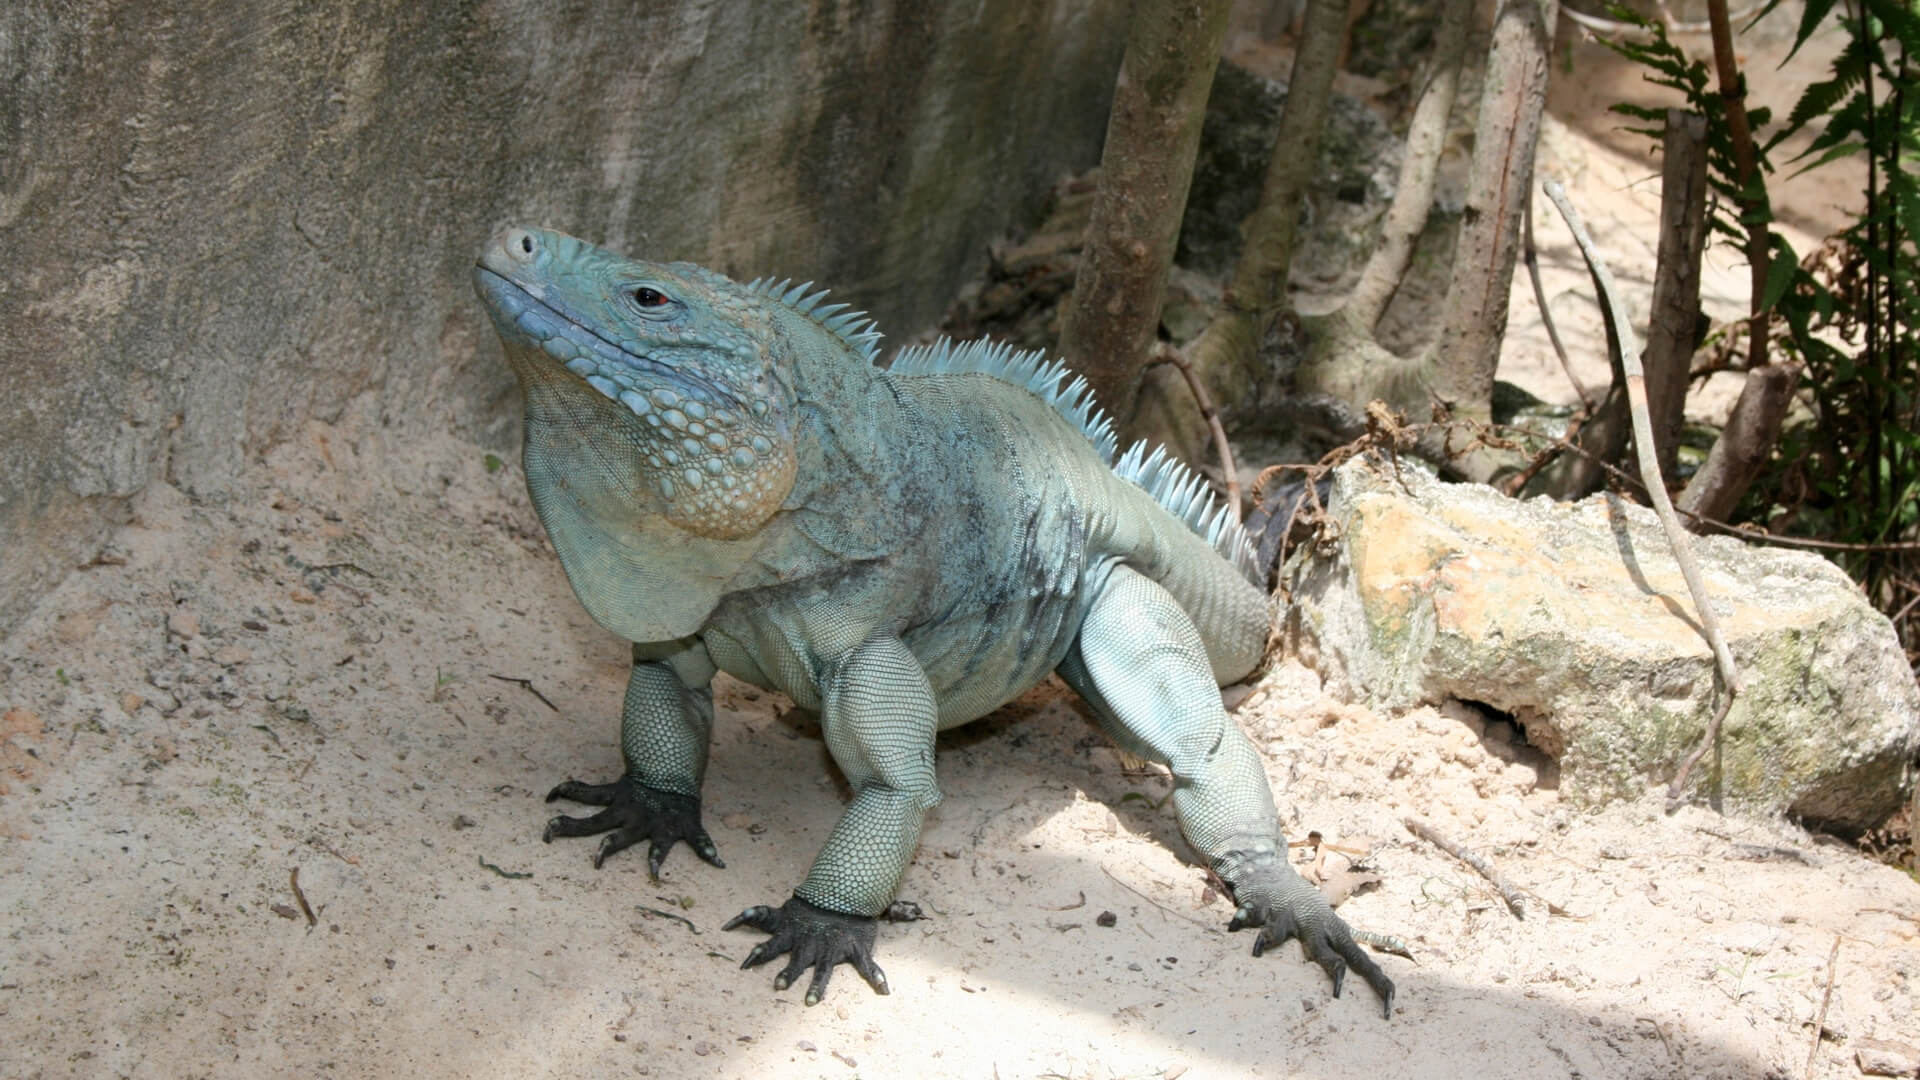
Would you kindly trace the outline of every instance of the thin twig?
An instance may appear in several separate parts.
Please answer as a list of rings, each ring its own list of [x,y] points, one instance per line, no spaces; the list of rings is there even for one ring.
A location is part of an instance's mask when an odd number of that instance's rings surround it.
[[[1402,820],[1406,827],[1413,833],[1473,868],[1491,883],[1501,895],[1509,910],[1516,918],[1523,919],[1524,915],[1520,891],[1513,886],[1482,856],[1455,843],[1429,825],[1417,819],[1409,817]]]
[[[1827,963],[1828,973],[1822,1001],[1813,1026],[1813,1033],[1806,1064],[1804,1075],[1811,1079],[1815,1065],[1825,1019],[1828,1012],[1835,977],[1837,956],[1841,941],[1841,935],[1836,933]]]
[[[1657,1019],[1650,1017],[1637,1017],[1638,1022],[1645,1023],[1652,1027],[1673,1063],[1677,1066],[1681,1063],[1680,1057],[1663,1026]]]
[[[1226,491],[1225,497],[1234,523],[1242,521],[1241,496],[1233,454],[1216,407],[1188,360],[1179,350],[1164,345],[1158,348],[1146,366],[1150,368],[1159,364],[1171,364],[1180,371],[1209,427],[1220,460]]]
[[[500,877],[512,880],[523,879],[531,879],[534,875],[530,872],[519,872],[509,871],[500,866],[488,861],[482,856],[477,856],[480,867],[491,871]]]
[[[1563,5],[1560,10],[1568,19],[1587,31],[1609,37],[1634,39],[1645,36],[1647,32],[1637,25],[1588,14]],[[1669,35],[1710,33],[1711,22],[1678,22],[1663,2],[1661,6],[1662,20]],[[1747,6],[1729,16],[1730,22],[1742,21],[1767,5],[1762,1]]]
[[[1571,441],[1579,434],[1589,415],[1582,412],[1572,417],[1564,434],[1553,439],[1553,445],[1536,455],[1526,467],[1503,482],[1503,493],[1510,497],[1519,497],[1528,484],[1549,464],[1558,458],[1563,451],[1570,451],[1583,456],[1595,465],[1608,466],[1607,462]]]
[[[525,678],[511,677],[495,674],[489,674],[490,678],[500,681],[519,685],[538,699],[552,711],[559,712],[557,706],[536,688],[530,679]]]
[[[317,925],[317,917],[299,884],[298,879],[299,868],[295,866],[290,873],[290,886],[300,908],[310,928]]]
[[[1112,871],[1103,866],[1102,871],[1113,881],[1144,901],[1157,908],[1164,914],[1179,918],[1198,926],[1207,927],[1207,924],[1168,907],[1136,888],[1112,873]]]
[[[1559,334],[1543,288],[1533,226],[1532,199],[1527,199],[1525,206],[1523,221],[1523,257],[1541,319],[1553,349],[1562,368],[1579,397],[1584,413],[1590,416],[1594,409],[1594,403],[1589,392],[1573,371],[1568,353]]]
[[[636,905],[636,910],[652,916],[679,922],[688,927],[693,934],[699,935],[703,932],[687,917],[668,911],[644,905]]]
[[[1633,332],[1609,272],[1561,185],[1551,178],[1544,183],[1546,193],[1566,221],[1586,261],[1620,349],[1639,467],[1646,492],[1667,536],[1690,593],[1705,636],[1713,652],[1728,697],[1709,724],[1701,745],[1680,767],[1668,789],[1669,804],[1678,801],[1692,767],[1710,746],[1718,744],[1721,722],[1743,687],[1692,553],[1688,538],[1674,511],[1659,470],[1647,399],[1645,380]]]

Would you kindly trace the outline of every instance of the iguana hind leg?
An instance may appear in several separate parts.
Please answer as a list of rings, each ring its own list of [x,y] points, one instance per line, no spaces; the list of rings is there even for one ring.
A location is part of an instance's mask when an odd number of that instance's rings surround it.
[[[1092,605],[1058,674],[1092,705],[1105,731],[1127,752],[1168,765],[1176,781],[1173,800],[1184,834],[1206,863],[1228,883],[1239,906],[1229,928],[1260,927],[1254,955],[1293,936],[1329,974],[1338,997],[1348,967],[1361,974],[1391,1009],[1393,985],[1316,890],[1289,866],[1266,773],[1251,742],[1225,714],[1202,641],[1191,619],[1163,587],[1129,567],[1115,567]]]

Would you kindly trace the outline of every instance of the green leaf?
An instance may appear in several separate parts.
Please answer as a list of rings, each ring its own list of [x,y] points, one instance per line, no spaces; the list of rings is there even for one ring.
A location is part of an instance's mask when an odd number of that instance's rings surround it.
[[[1744,34],[1752,30],[1758,23],[1779,6],[1781,0],[1769,0],[1762,8],[1738,33]],[[1833,0],[1827,0],[1830,7]]]
[[[1798,258],[1791,245],[1785,238],[1777,234],[1772,234],[1766,280],[1758,311],[1771,311],[1792,285],[1798,270]]]
[[[497,473],[504,465],[503,461],[499,456],[492,453],[486,453],[483,458],[483,465],[486,472],[490,474]]]
[[[1857,93],[1845,105],[1830,114],[1826,128],[1801,155],[1797,156],[1794,160],[1838,144],[1849,136],[1858,136],[1864,139],[1868,138],[1869,116],[1872,106],[1865,93]]]
[[[1769,152],[1782,141],[1800,130],[1815,119],[1829,114],[1865,77],[1865,61],[1853,50],[1849,50],[1834,60],[1832,77],[1808,86],[1797,101],[1783,128],[1769,139],[1763,151]]]
[[[1909,0],[1866,0],[1867,10],[1883,24],[1902,44],[1907,54],[1920,47],[1920,14],[1916,14]]]
[[[1866,149],[1865,144],[1854,142],[1848,142],[1828,149],[1821,157],[1790,174],[1789,179],[1834,160],[1858,153]]]
[[[1781,64],[1783,68],[1816,31],[1835,5],[1836,0],[1808,0],[1796,36],[1795,44]]]
[[[1893,201],[1896,217],[1909,242],[1920,242],[1920,188],[1916,187],[1914,178],[1907,174],[1897,173],[1887,178],[1887,192]]]

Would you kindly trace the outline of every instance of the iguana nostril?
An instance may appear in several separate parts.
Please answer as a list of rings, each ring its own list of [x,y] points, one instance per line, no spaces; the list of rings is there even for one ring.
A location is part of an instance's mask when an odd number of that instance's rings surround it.
[[[529,262],[538,251],[538,242],[531,231],[523,228],[510,228],[500,239],[500,249],[517,262]]]

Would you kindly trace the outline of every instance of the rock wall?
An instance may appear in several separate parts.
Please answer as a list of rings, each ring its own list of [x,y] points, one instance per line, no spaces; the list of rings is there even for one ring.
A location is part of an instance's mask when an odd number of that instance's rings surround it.
[[[829,282],[898,337],[932,323],[995,233],[1033,208],[1059,174],[1094,163],[1126,26],[1120,0],[829,0],[777,5],[685,0],[641,6],[513,1],[413,5],[386,0],[130,3],[16,0],[0,8],[0,310],[0,632],[74,565],[87,561],[134,494],[159,475],[200,498],[223,498],[249,463],[312,417],[330,418],[357,396],[375,392],[392,428],[449,426],[508,446],[516,436],[511,383],[466,280],[473,253],[493,228],[516,219],[544,223],[651,258],[696,260],[745,277],[768,273]]]

